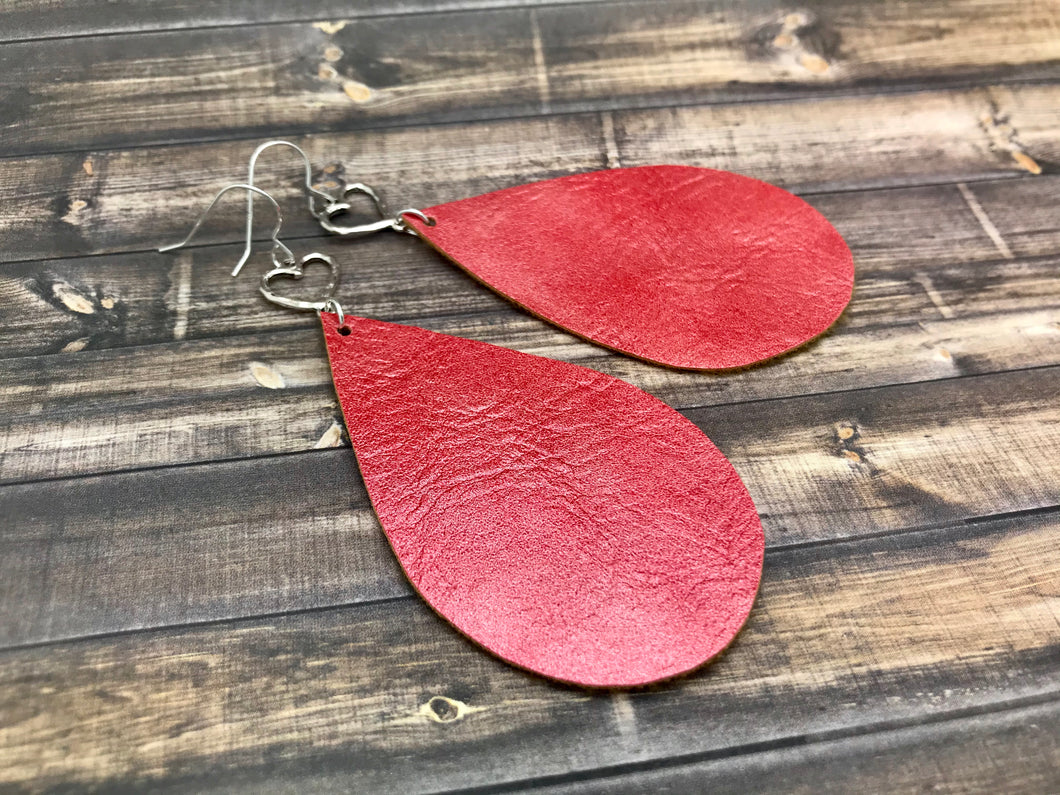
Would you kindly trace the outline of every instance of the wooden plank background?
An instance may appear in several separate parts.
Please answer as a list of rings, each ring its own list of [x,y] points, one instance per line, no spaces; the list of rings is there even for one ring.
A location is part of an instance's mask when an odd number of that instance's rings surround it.
[[[387,0],[351,10],[348,3],[7,0],[0,9],[0,790],[487,792],[756,792],[1060,792],[1060,39],[1059,0],[727,2],[581,0]],[[803,196],[833,221],[850,243],[858,269],[854,301],[833,330],[800,353],[724,376],[675,372],[613,355],[532,318],[479,286],[413,239],[336,241],[297,211],[296,164],[276,156],[260,172],[290,212],[285,235],[296,250],[322,249],[344,263],[343,302],[358,312],[580,363],[625,378],[682,410],[732,459],[759,506],[768,538],[763,588],[748,627],[721,660],[692,676],[634,693],[595,693],[554,685],[501,663],[464,641],[410,592],[372,514],[342,427],[315,319],[257,301],[253,278],[227,279],[239,249],[239,201],[221,209],[192,249],[162,257],[153,248],[180,237],[213,191],[242,175],[254,144],[284,134],[308,149],[323,183],[349,177],[380,185],[395,204],[424,206],[534,179],[601,168],[665,162],[724,168],[771,181]]]

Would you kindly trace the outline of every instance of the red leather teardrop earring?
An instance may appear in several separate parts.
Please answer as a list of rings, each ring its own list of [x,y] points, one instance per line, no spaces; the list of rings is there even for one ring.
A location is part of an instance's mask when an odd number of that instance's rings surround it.
[[[730,643],[747,618],[760,581],[764,545],[762,528],[750,496],[731,464],[696,426],[660,401],[625,382],[582,367],[410,327],[345,315],[333,297],[339,274],[331,258],[313,253],[299,260],[278,240],[279,219],[273,235],[273,268],[260,280],[260,293],[273,304],[319,312],[335,385],[357,460],[375,512],[411,584],[436,611],[469,638],[510,663],[550,678],[591,687],[631,687],[686,673],[711,659]],[[275,280],[300,277],[308,266],[326,267],[332,275],[324,297],[311,301],[277,295]],[[220,192],[206,212],[229,190],[238,189],[272,198],[252,185],[231,185]],[[412,217],[424,218],[417,210],[391,220],[398,230]],[[184,246],[200,227],[201,217],[185,240],[163,251]]]
[[[836,321],[851,298],[854,274],[852,254],[837,230],[807,202],[775,186],[737,174],[698,167],[659,165],[591,172],[517,186],[424,209],[431,222],[411,216],[399,231],[412,231],[475,278],[536,315],[597,344],[649,361],[678,368],[709,370],[747,366],[793,350],[825,332]],[[302,150],[290,142],[274,141],[261,145],[251,157],[250,184],[258,156],[270,146],[290,146],[304,158],[311,210],[326,230],[356,237],[393,226],[377,192],[361,183],[348,186],[339,201],[312,187],[310,163]],[[361,225],[342,225],[354,194],[365,194],[374,202],[384,220]]]

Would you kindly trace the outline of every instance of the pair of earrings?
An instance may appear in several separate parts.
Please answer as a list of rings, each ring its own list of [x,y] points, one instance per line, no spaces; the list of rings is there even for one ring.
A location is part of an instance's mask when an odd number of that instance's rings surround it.
[[[634,687],[685,673],[712,659],[731,642],[749,615],[759,585],[764,553],[763,529],[751,498],[732,465],[699,429],[669,406],[624,381],[581,367],[473,341],[346,314],[335,299],[339,271],[331,258],[313,253],[298,261],[278,237],[282,220],[276,200],[253,184],[256,159],[264,149],[287,142],[268,142],[253,153],[248,182],[223,189],[178,247],[191,240],[209,209],[230,189],[248,192],[247,245],[234,276],[249,257],[254,194],[266,197],[278,215],[272,238],[272,266],[258,287],[265,298],[284,307],[318,311],[345,423],[373,508],[411,584],[433,608],[466,636],[512,664],[554,679],[590,687]],[[853,260],[839,233],[810,206],[779,188],[733,174],[691,167],[657,166],[590,173],[534,183],[351,227],[340,224],[353,194],[366,194],[384,217],[385,207],[372,187],[352,184],[339,200],[312,187],[309,161],[302,150],[310,209],[328,230],[355,237],[386,229],[418,235],[481,281],[536,314],[595,343],[651,361],[695,370],[742,366],[785,352],[824,332],[850,300]],[[319,301],[289,298],[275,291],[278,278],[298,278],[314,262],[330,268],[332,278]]]

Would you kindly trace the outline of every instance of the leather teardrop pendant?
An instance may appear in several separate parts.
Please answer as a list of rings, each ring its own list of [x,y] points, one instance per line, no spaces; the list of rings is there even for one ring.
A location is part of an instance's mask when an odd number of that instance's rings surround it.
[[[711,659],[729,644],[748,617],[762,573],[763,531],[751,498],[731,464],[694,424],[655,398],[621,380],[582,367],[410,327],[347,316],[342,329],[335,314],[320,315],[336,387],[363,479],[380,522],[410,582],[428,603],[465,635],[512,664],[552,678],[590,687],[638,686],[686,672]]]
[[[592,172],[522,185],[425,209],[437,222],[432,227],[409,215],[405,220],[429,243],[479,280],[531,312],[595,343],[659,364],[688,369],[724,369],[749,365],[785,353],[820,335],[835,322],[851,298],[854,273],[852,254],[837,230],[806,202],[776,186],[728,172],[685,166],[648,166]]]

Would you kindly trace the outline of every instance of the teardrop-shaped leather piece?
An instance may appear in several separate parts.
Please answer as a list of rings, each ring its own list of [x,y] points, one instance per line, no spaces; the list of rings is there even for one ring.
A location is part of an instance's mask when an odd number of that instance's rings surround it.
[[[687,672],[712,658],[728,645],[747,618],[759,584],[764,546],[762,528],[751,498],[731,464],[696,426],[660,401],[621,380],[582,367],[415,328],[347,316],[348,334],[341,333],[335,314],[321,315],[336,388],[363,479],[380,522],[411,583],[431,606],[465,635],[512,664],[559,680],[594,687],[636,686]]]
[[[431,227],[409,215],[405,220],[432,245],[473,276],[531,312],[595,343],[656,363],[687,369],[722,369],[749,365],[794,349],[824,332],[839,316],[851,298],[854,274],[852,254],[837,230],[806,202],[776,186],[728,172],[685,166],[648,166],[587,173],[522,185],[425,209],[437,222]]]

